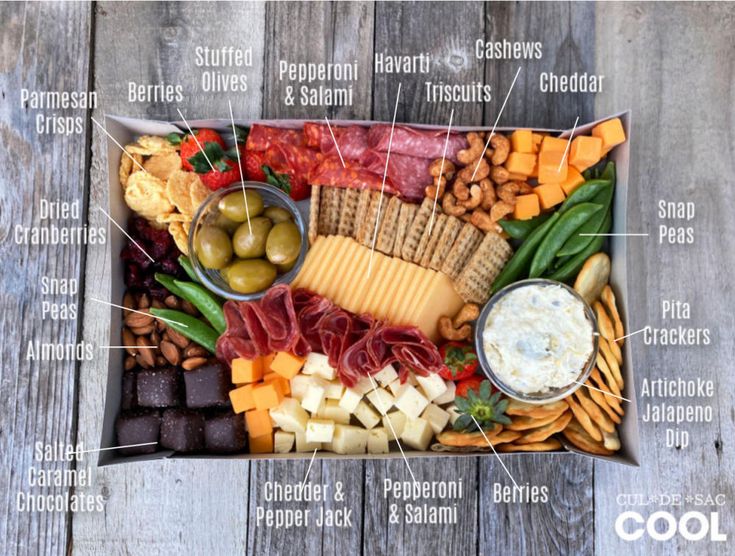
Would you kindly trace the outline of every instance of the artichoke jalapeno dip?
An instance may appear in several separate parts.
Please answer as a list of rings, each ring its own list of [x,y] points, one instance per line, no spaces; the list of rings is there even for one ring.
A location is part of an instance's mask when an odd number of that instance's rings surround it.
[[[593,326],[586,316],[584,303],[560,285],[546,285],[531,284],[510,291],[501,297],[488,314],[482,335],[482,345],[488,362],[498,379],[515,391],[525,394],[542,394],[554,389],[566,387],[575,381],[584,369],[594,349]]]

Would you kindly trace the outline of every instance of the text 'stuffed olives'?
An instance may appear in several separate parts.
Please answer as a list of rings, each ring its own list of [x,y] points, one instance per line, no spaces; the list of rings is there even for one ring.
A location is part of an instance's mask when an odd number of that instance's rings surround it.
[[[242,260],[234,262],[228,269],[227,276],[229,286],[235,291],[246,294],[253,293],[266,289],[275,281],[277,274],[277,268],[271,263],[262,259],[252,259],[250,260]]]
[[[281,207],[275,206],[270,206],[265,209],[264,214],[269,219],[275,224],[283,222],[291,221],[292,217],[288,210]]]
[[[263,257],[266,253],[266,245],[268,237],[273,225],[270,219],[263,217],[257,217],[250,220],[250,227],[246,221],[240,225],[233,236],[232,241],[234,251],[237,256],[244,259],[249,259]]]
[[[268,235],[266,245],[266,256],[271,263],[281,265],[286,265],[296,260],[299,256],[301,245],[301,236],[298,228],[292,221],[278,223],[271,229]]]
[[[227,218],[236,222],[242,222],[246,221],[249,213],[250,218],[256,217],[263,213],[264,207],[263,197],[256,191],[246,189],[245,193],[238,191],[228,194],[219,201],[218,207],[221,213]]]
[[[204,267],[211,269],[220,269],[225,267],[230,261],[232,257],[232,244],[230,238],[224,230],[213,226],[207,225],[199,229],[195,239],[195,249],[199,260]]]

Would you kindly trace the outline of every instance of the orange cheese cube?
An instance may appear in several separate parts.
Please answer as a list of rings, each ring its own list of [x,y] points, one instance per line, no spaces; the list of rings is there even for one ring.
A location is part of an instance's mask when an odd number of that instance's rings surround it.
[[[252,437],[254,436],[249,435],[249,452],[254,454],[273,453],[274,449],[274,443],[273,434],[269,433],[259,436]]]
[[[565,196],[563,191],[558,183],[548,183],[550,184],[539,185],[534,188],[534,193],[538,196],[539,204],[543,210],[547,210],[563,202],[565,198]]]
[[[566,151],[567,145],[569,141],[567,139],[549,136],[545,136],[542,141],[540,149],[540,153],[549,152],[559,152],[563,153]]]
[[[531,152],[535,154],[539,152],[541,143],[543,139],[544,136],[538,133],[532,133],[532,150]]]
[[[509,173],[509,181],[519,181],[524,182],[530,176],[528,176],[521,174]]]
[[[254,387],[252,393],[256,410],[265,410],[273,408],[279,405],[284,396],[283,387],[273,381],[263,383]]]
[[[283,395],[286,396],[290,394],[290,381],[286,379],[274,372],[270,372],[263,377],[263,381],[266,383],[272,382],[278,386],[282,391]]]
[[[539,169],[538,166],[538,156],[537,158],[532,171],[530,175],[529,174],[529,178],[538,178]]]
[[[259,357],[252,360],[241,358],[237,358],[232,361],[232,380],[233,384],[251,383],[261,380],[263,373],[263,359]]]
[[[568,167],[567,177],[564,181],[559,184],[567,197],[578,187],[586,181],[580,172],[572,166]]]
[[[506,169],[511,173],[519,174],[527,176],[532,172],[536,159],[536,155],[528,153],[511,152],[508,157],[505,164]]]
[[[579,136],[573,139],[569,153],[569,164],[573,166],[581,172],[597,163],[601,159],[602,141],[599,137]]]
[[[272,353],[267,355],[263,356],[263,369],[265,373],[269,372],[270,371],[270,367],[276,355],[276,353]]]
[[[245,415],[247,429],[250,436],[255,437],[259,437],[264,435],[268,435],[272,433],[273,427],[270,415],[267,409],[260,410],[256,409],[248,411]]]
[[[539,156],[538,179],[539,183],[561,183],[566,179],[568,170],[568,165],[565,160],[563,164],[564,152],[554,151],[541,151]]]
[[[619,118],[614,118],[599,124],[592,129],[592,136],[600,138],[602,141],[602,152],[607,153],[610,149],[624,142],[626,138],[622,123]]]
[[[511,135],[511,144],[513,152],[528,153],[533,153],[532,132],[527,129],[515,130]]]
[[[286,352],[278,352],[270,365],[270,369],[285,378],[289,380],[298,374],[302,367],[305,361],[305,358],[296,356]]]
[[[531,194],[517,196],[513,215],[516,220],[526,220],[531,218],[540,214],[540,210],[539,197],[535,194],[531,193]]]
[[[230,391],[229,395],[232,405],[234,413],[241,413],[255,408],[255,402],[253,396],[253,392],[254,384],[248,384],[248,385],[237,388]]]

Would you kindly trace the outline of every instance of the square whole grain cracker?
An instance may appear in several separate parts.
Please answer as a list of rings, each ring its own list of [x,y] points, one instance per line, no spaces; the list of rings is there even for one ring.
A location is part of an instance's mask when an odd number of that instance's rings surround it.
[[[418,210],[418,206],[411,203],[402,203],[399,213],[395,236],[392,249],[392,253],[394,257],[401,257],[403,245],[407,234],[415,217]]]
[[[340,216],[342,188],[322,187],[319,209],[319,218],[318,231],[319,235],[336,235]]]
[[[393,196],[389,200],[385,209],[378,235],[376,245],[376,249],[381,252],[390,255],[392,254],[393,247],[397,229],[402,202],[397,196]]]
[[[440,271],[443,263],[457,238],[463,226],[463,222],[459,219],[453,216],[447,216],[445,224],[442,233],[437,242],[428,265],[432,270]]]
[[[479,246],[455,281],[455,288],[461,297],[467,302],[483,304],[489,299],[492,282],[512,255],[512,250],[509,244],[498,233],[488,231]]]
[[[353,188],[347,188],[343,193],[341,210],[337,233],[338,235],[348,237],[354,237],[356,222],[356,216],[361,191]]]
[[[319,222],[320,206],[321,186],[313,185],[311,191],[309,211],[309,218],[308,231],[307,233],[310,244],[315,242],[319,232]]]
[[[428,225],[429,220],[434,204],[433,199],[428,198],[424,198],[407,233],[402,247],[401,258],[406,261],[413,261],[417,250]]]
[[[439,214],[434,217],[433,227],[431,224],[431,218],[426,230],[432,229],[425,246],[420,259],[417,264],[427,269],[447,222],[448,217],[443,214]]]
[[[355,212],[355,218],[352,236],[359,241],[359,235],[371,203],[372,195],[372,191],[368,189],[362,189],[359,194],[357,206]]]
[[[448,252],[440,270],[451,278],[456,279],[467,264],[472,254],[476,251],[483,239],[483,233],[477,228],[469,223],[464,223],[455,241]]]
[[[369,205],[359,229],[357,236],[357,241],[366,246],[372,246],[374,236],[377,230],[379,229],[385,214],[385,209],[388,202],[388,196],[378,191],[373,191],[371,197]]]

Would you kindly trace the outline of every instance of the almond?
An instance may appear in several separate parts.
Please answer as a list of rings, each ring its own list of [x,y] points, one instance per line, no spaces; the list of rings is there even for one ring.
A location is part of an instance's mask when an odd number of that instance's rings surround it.
[[[143,366],[147,365],[147,368],[154,367],[155,365],[155,349],[146,349],[144,348],[150,345],[147,339],[143,336],[139,336],[136,341],[136,345],[144,349],[140,349],[138,354],[136,358]]]
[[[125,370],[129,370],[133,369],[136,365],[136,360],[134,356],[129,356],[125,357],[124,364],[124,368]]]
[[[136,344],[135,334],[131,330],[130,328],[124,327],[122,331],[122,343],[126,348],[127,353],[131,356],[135,356],[137,352],[135,348]]]
[[[185,360],[181,365],[184,369],[188,371],[196,369],[202,366],[207,363],[207,359],[203,357],[193,357]]]
[[[166,360],[163,356],[159,355],[160,356],[157,356],[155,360],[157,368],[158,367],[164,367],[168,364]]]
[[[150,307],[150,300],[147,294],[144,293],[139,296],[138,301],[138,308],[143,309]]]
[[[178,309],[179,307],[179,300],[173,295],[168,295],[164,300],[164,304],[168,307],[174,309]]]
[[[193,343],[191,343],[184,351],[184,358],[201,357],[207,357],[208,351],[203,347]]]
[[[141,367],[145,369],[153,368],[153,364],[149,364],[147,360],[143,359],[142,354],[150,350],[141,350],[141,352],[136,355],[135,358],[136,363]]]
[[[150,335],[150,339],[151,345],[156,345],[160,344],[161,340],[160,334],[154,329],[151,333]]]
[[[130,293],[125,293],[123,299],[123,303],[122,303],[124,307],[129,309],[132,308],[136,308],[136,304],[134,296]]]
[[[190,340],[178,332],[167,326],[167,332],[171,341],[177,346],[183,349],[190,345]]]
[[[140,312],[132,312],[126,316],[124,320],[126,325],[132,328],[137,328],[149,325],[149,324],[153,323],[153,317],[149,314],[147,314],[147,309]]]
[[[198,312],[195,306],[189,302],[185,300],[182,300],[181,304],[181,308],[182,310],[190,315],[194,316],[198,315]]]
[[[176,366],[180,364],[181,358],[181,353],[179,348],[173,343],[169,341],[162,341],[159,347],[163,356],[170,364]]]
[[[131,327],[130,330],[137,336],[146,336],[153,332],[155,328],[155,324],[153,323],[148,324],[148,325],[140,327]]]
[[[155,308],[165,308],[165,306],[161,301],[157,299],[153,299],[152,303],[151,301],[151,306]]]

